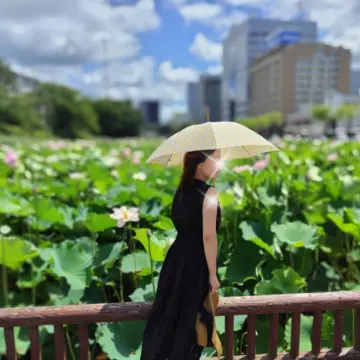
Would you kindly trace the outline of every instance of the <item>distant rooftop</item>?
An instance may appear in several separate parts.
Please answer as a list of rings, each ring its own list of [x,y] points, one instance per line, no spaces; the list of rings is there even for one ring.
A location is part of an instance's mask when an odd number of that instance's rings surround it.
[[[339,49],[351,51],[341,46],[334,46],[319,42],[299,42],[297,43],[287,44],[280,46],[276,47],[265,53],[261,55],[256,58],[253,65],[255,65],[259,63],[264,60],[264,59],[282,52],[292,48],[299,47],[307,47],[310,45],[316,45],[321,46],[326,49]]]

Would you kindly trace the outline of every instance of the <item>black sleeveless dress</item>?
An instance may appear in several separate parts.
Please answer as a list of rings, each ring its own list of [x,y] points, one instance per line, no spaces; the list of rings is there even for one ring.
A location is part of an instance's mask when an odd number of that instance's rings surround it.
[[[147,321],[143,337],[141,360],[181,360],[200,359],[202,348],[196,342],[195,323],[199,310],[203,311],[203,303],[209,291],[209,273],[203,245],[203,232],[202,209],[204,197],[210,185],[199,179],[194,179],[191,185],[187,185],[181,192],[177,191],[173,200],[171,217],[178,234],[174,242],[170,248],[163,264],[159,279],[158,286],[151,313]],[[218,230],[220,224],[221,212],[219,203],[216,224]],[[204,324],[208,327],[213,324]],[[203,317],[208,319],[212,317]]]

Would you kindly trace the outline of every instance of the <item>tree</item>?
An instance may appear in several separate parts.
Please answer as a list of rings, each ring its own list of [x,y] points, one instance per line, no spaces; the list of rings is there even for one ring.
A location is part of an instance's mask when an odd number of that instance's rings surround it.
[[[282,131],[283,119],[283,115],[279,112],[271,112],[254,117],[246,118],[240,120],[237,122],[241,124],[252,130],[260,133],[266,136],[272,135],[274,133],[281,133]]]
[[[89,100],[78,92],[72,89],[60,85],[49,83],[44,83],[36,90],[37,106],[41,108],[46,122],[52,131],[54,135],[67,138],[86,138],[99,133],[100,129],[97,115]]]
[[[312,115],[315,120],[319,121],[324,122],[328,121],[330,112],[328,106],[324,105],[314,105],[312,109]]]
[[[329,122],[330,118],[330,111],[327,105],[314,105],[312,108],[312,116],[314,120],[324,124],[323,135],[325,135],[326,125]]]
[[[47,135],[47,128],[40,113],[37,109],[35,100],[32,93],[20,94],[8,94],[3,87],[0,93],[0,132],[7,134],[26,135]]]
[[[143,122],[143,117],[141,112],[133,107],[131,103],[127,101],[117,101],[109,99],[101,99],[92,102],[92,104],[97,115],[99,122],[101,134],[110,137],[124,137],[139,136]]]
[[[17,91],[17,83],[16,74],[12,71],[11,71],[10,67],[5,64],[1,58],[0,60],[0,84],[7,93],[12,93]]]
[[[354,137],[355,133],[353,129],[353,121],[355,116],[359,110],[359,106],[354,104],[345,104],[341,106],[338,108],[337,113],[338,118],[348,119],[347,129],[347,133],[349,137]]]

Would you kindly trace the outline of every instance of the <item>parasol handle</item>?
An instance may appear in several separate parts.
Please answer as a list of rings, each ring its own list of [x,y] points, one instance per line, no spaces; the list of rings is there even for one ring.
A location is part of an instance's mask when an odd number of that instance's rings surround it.
[[[209,109],[208,106],[205,110],[206,121],[209,122],[210,120],[209,113]]]

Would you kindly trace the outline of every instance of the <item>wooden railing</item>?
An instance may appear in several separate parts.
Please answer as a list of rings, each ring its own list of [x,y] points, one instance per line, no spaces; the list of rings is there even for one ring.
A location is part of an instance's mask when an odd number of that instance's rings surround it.
[[[225,316],[225,333],[224,356],[226,360],[234,359],[234,315],[247,315],[247,355],[235,359],[286,359],[304,359],[308,357],[314,359],[360,359],[360,291],[358,292],[344,292],[301,294],[239,297],[222,298],[217,311],[217,316]],[[0,309],[0,327],[4,328],[7,356],[7,360],[17,360],[14,338],[14,326],[29,327],[31,347],[31,360],[41,360],[41,349],[38,329],[38,325],[54,325],[55,360],[64,360],[66,356],[63,324],[76,324],[78,328],[78,335],[80,350],[80,360],[89,360],[88,324],[102,322],[112,322],[138,320],[145,320],[152,305],[148,303],[109,304],[35,307],[29,308],[14,308]],[[268,355],[256,355],[256,317],[261,314],[269,314],[270,327]],[[277,354],[278,341],[279,313],[292,313],[290,354]],[[300,332],[300,320],[302,312],[311,312],[313,316],[313,324],[311,340],[312,347],[307,354],[299,354]],[[335,311],[332,349],[321,350],[322,311]],[[342,349],[342,340],[344,320],[344,312],[347,308],[355,311],[353,349]]]

